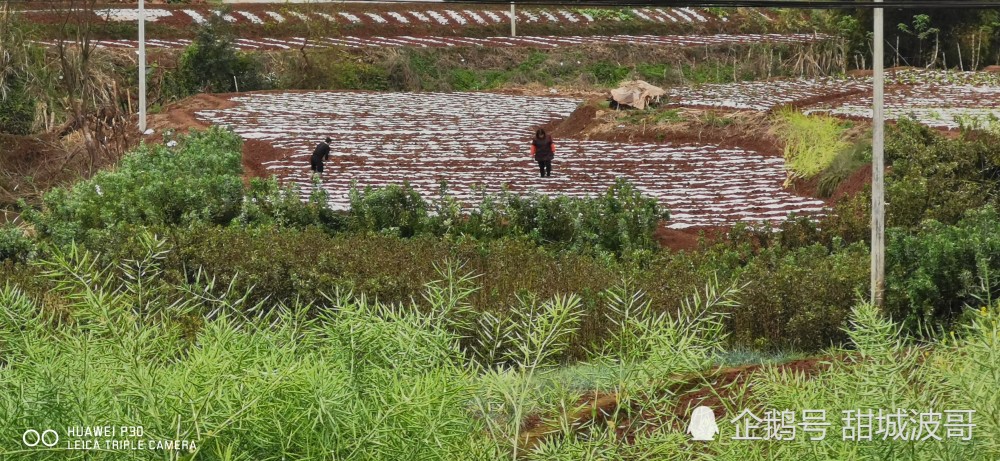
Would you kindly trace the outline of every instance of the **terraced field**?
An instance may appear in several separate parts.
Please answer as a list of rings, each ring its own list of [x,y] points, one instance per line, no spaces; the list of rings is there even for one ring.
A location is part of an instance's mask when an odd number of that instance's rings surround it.
[[[931,127],[946,129],[955,129],[961,126],[981,126],[991,120],[1000,119],[1000,75],[988,72],[955,72],[909,69],[887,73],[885,91],[885,114],[888,119],[907,117]],[[841,79],[834,78],[760,81],[669,88],[666,100],[668,105],[676,106],[768,111],[784,105],[792,105],[802,108],[805,113],[825,113],[849,118],[868,119],[872,118],[872,85],[870,77]]]
[[[198,111],[195,116],[204,121],[229,126],[246,139],[267,142],[286,155],[266,164],[267,169],[284,181],[302,186],[303,198],[312,190],[308,158],[316,142],[326,135],[333,138],[334,157],[322,182],[336,208],[347,208],[351,183],[361,187],[408,182],[427,199],[437,196],[441,181],[448,181],[450,192],[469,206],[477,202],[482,192],[498,192],[504,187],[517,194],[537,193],[585,197],[605,190],[618,177],[627,178],[671,211],[671,228],[782,220],[790,213],[823,214],[822,201],[796,196],[782,189],[785,173],[781,156],[741,149],[728,149],[713,145],[631,144],[559,139],[552,178],[539,178],[526,146],[531,132],[537,126],[569,116],[581,101],[562,98],[508,96],[480,93],[391,93],[308,92],[304,93],[257,93],[230,98],[239,105],[231,109]]]
[[[986,72],[955,72],[907,70],[888,75],[886,80],[885,97],[885,114],[887,119],[909,118],[931,127],[946,129],[956,129],[962,126],[982,126],[993,120],[1000,119],[1000,79],[997,74]],[[872,97],[869,78],[864,78],[867,91],[811,105],[805,110],[810,113],[825,113],[852,118],[870,119],[872,115]]]
[[[482,38],[447,36],[425,36],[359,37],[355,36],[329,37],[313,40],[300,37],[286,38],[240,38],[235,41],[235,47],[244,50],[280,50],[337,46],[352,48],[379,47],[461,47],[465,46],[554,48],[564,46],[617,43],[625,44],[684,47],[758,43],[807,43],[824,40],[827,36],[812,34],[716,34],[712,35],[644,35],[636,36],[624,35],[602,36],[542,36],[490,37]],[[148,39],[147,46],[153,48],[181,48],[192,44],[190,39]],[[92,42],[97,48],[136,48],[139,43],[135,40],[123,39],[119,40],[96,40]],[[43,45],[56,46],[54,41],[39,41]]]
[[[313,11],[299,7],[268,5],[250,7],[245,5],[227,13],[207,7],[186,6],[181,8],[146,8],[146,21],[169,23],[175,25],[189,25],[206,23],[208,15],[217,14],[230,23],[252,25],[280,24],[290,21],[322,21],[343,25],[403,25],[426,24],[442,26],[488,25],[509,22],[511,15],[509,9],[428,8],[416,5],[411,10],[401,6],[393,6],[391,10],[380,8],[351,9],[351,5],[344,5],[340,11]],[[696,8],[637,8],[623,11],[633,19],[661,23],[695,23],[726,22],[727,18],[720,18],[704,9]],[[518,22],[564,24],[589,23],[599,19],[589,14],[587,10],[519,8],[514,15]],[[111,22],[135,22],[139,11],[135,8],[103,8],[93,10],[94,19]],[[57,14],[58,10],[36,9],[25,11],[27,18],[44,21]],[[758,11],[761,21],[773,20],[767,14]]]
[[[695,87],[674,87],[668,89],[667,100],[669,104],[678,106],[735,109],[748,109],[766,111],[783,105],[802,104],[817,100],[834,98],[840,95],[857,93],[866,90],[870,91],[870,86],[861,81],[838,79],[822,78],[815,79],[779,80],[744,82],[729,84],[708,84]]]

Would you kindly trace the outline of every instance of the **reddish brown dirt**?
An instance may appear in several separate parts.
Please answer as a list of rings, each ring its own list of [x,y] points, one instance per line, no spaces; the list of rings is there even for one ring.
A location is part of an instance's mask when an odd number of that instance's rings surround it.
[[[232,95],[218,94],[200,94],[174,103],[165,108],[162,113],[152,115],[149,119],[148,127],[154,129],[154,134],[145,138],[146,142],[157,143],[162,141],[165,131],[172,130],[177,133],[182,133],[192,129],[207,129],[209,124],[197,119],[195,112],[202,110],[219,110],[233,107],[237,104],[228,99]],[[243,149],[242,163],[247,181],[252,177],[264,178],[268,176],[264,166],[264,162],[283,158],[286,154],[269,143],[257,140],[244,140]]]
[[[676,251],[694,251],[699,249],[702,239],[706,244],[710,244],[720,241],[725,238],[728,228],[724,227],[693,227],[682,229],[673,229],[667,228],[665,222],[662,221],[654,233],[654,237],[660,246],[666,248]]]
[[[718,370],[689,390],[681,394],[675,409],[676,420],[681,421],[687,420],[693,408],[703,405],[711,407],[717,412],[716,416],[721,418],[727,414],[724,400],[731,402],[746,387],[754,373],[764,369],[764,365],[747,365],[739,367]],[[774,365],[779,370],[786,373],[795,373],[810,378],[829,368],[829,359],[810,358]]]
[[[569,117],[562,121],[553,124],[557,125],[551,131],[554,137],[576,138],[581,137],[593,121],[597,113],[597,108],[590,104],[585,104],[574,111]]]
[[[755,151],[764,156],[783,156],[783,147],[779,140],[764,130],[766,114],[754,111],[684,108],[681,116],[687,121],[665,125],[646,125],[626,124],[616,121],[613,117],[619,114],[609,109],[599,110],[587,128],[572,136],[576,138],[617,142],[637,142],[660,143],[664,142],[685,143],[710,143],[725,148],[736,148]],[[699,121],[702,116],[710,113],[719,118],[730,118],[736,122],[724,126],[715,126]],[[629,111],[625,110],[620,115],[628,115]]]
[[[833,203],[857,194],[863,191],[867,186],[871,184],[872,174],[872,168],[870,163],[861,167],[845,179],[834,191],[829,201]]]
[[[209,128],[208,124],[197,119],[193,113],[202,110],[227,109],[237,106],[224,95],[199,94],[168,105],[161,113],[149,115],[147,126],[155,131],[154,135],[147,138],[148,142],[160,142],[164,131],[169,129],[181,132],[191,129],[202,129]]]
[[[12,205],[20,198],[33,194],[30,189],[44,190],[51,182],[59,180],[58,170],[66,162],[65,153],[60,147],[59,138],[54,135],[32,136],[19,136],[0,134],[0,205]]]

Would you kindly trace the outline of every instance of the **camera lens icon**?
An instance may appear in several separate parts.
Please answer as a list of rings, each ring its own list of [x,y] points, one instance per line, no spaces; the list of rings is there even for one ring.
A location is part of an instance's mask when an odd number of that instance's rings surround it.
[[[53,447],[58,444],[59,439],[59,435],[57,431],[51,429],[47,429],[40,432],[34,429],[27,429],[22,435],[22,443],[28,447],[36,447],[40,445],[46,447]]]

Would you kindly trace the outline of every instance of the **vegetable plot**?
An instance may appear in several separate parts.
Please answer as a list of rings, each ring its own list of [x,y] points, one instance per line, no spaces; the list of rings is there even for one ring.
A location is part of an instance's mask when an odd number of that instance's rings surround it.
[[[625,35],[603,36],[528,36],[506,37],[502,36],[481,38],[442,36],[383,36],[361,37],[355,36],[331,37],[309,40],[301,37],[283,38],[240,38],[233,41],[236,48],[244,50],[284,50],[301,48],[304,43],[307,48],[318,48],[334,46],[353,48],[376,47],[465,47],[469,46],[554,48],[562,46],[615,43],[621,44],[672,46],[679,47],[761,43],[807,43],[825,40],[827,36],[810,34],[716,34],[712,35],[647,35],[635,36]],[[192,41],[187,39],[147,39],[147,46],[154,48],[181,48],[190,45]],[[138,40],[120,39],[116,40],[96,40],[92,42],[97,48],[137,48]],[[55,46],[55,41],[39,41],[44,45]]]
[[[286,154],[284,158],[266,163],[266,169],[287,183],[297,184],[306,200],[311,190],[309,157],[318,140],[330,135],[334,152],[321,184],[335,208],[347,208],[351,183],[359,187],[408,183],[426,199],[432,200],[439,194],[441,181],[447,181],[449,193],[468,206],[478,202],[483,193],[497,193],[505,188],[514,194],[536,193],[572,196],[591,196],[605,191],[617,177],[626,178],[647,195],[654,197],[671,212],[671,228],[783,220],[790,212],[816,215],[825,212],[821,201],[792,194],[781,188],[785,175],[782,158],[742,149],[728,149],[713,145],[632,144],[558,139],[552,178],[539,178],[537,167],[528,154],[528,141],[535,127],[569,116],[580,102],[574,99],[510,96],[480,93],[418,93],[289,92],[245,95],[231,98],[240,105],[231,109],[196,112],[198,118],[219,125],[228,125],[245,139],[265,141]]]
[[[399,25],[424,24],[450,26],[487,25],[509,22],[511,13],[506,10],[435,9],[384,11],[380,9],[349,8],[345,11],[329,12],[297,12],[291,15],[301,20],[327,21],[345,25],[356,24],[382,24]],[[515,12],[519,22],[560,24],[593,22],[604,19],[621,21],[623,16],[633,20],[661,23],[684,23],[701,24],[715,22],[727,22],[704,9],[694,8],[648,8],[624,10],[597,10],[617,13],[596,17],[587,10],[565,9],[538,9],[522,8]],[[217,13],[214,9],[186,7],[182,9],[158,8],[146,8],[146,17],[149,22],[167,21],[173,24],[189,23],[194,24],[204,23],[206,16]],[[235,23],[262,24],[274,24],[286,22],[285,9],[266,8],[236,9],[225,20]],[[93,14],[101,20],[112,22],[133,22],[137,20],[138,10],[134,8],[103,8],[93,10]],[[28,15],[40,17],[55,15],[60,11],[28,10]],[[769,16],[759,13],[765,20],[772,21]]]

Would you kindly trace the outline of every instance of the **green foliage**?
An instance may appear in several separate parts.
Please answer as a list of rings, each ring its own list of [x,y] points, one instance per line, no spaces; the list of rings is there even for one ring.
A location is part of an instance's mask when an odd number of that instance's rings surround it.
[[[316,183],[306,203],[301,200],[300,190],[294,185],[281,187],[275,177],[264,180],[257,178],[251,179],[242,202],[242,209],[237,221],[246,226],[275,226],[301,229],[311,226],[318,226],[330,233],[347,230],[346,215],[332,210],[329,205],[327,192]]]
[[[28,92],[24,84],[18,79],[7,78],[7,83],[10,87],[4,92],[0,92],[0,133],[6,133],[18,135],[26,135],[31,133],[34,125],[35,113],[35,99]]]
[[[41,211],[29,211],[25,215],[43,235],[61,242],[82,238],[85,233],[127,224],[158,225],[182,225],[194,222],[226,224],[239,214],[243,197],[241,154],[241,140],[237,135],[219,128],[213,128],[204,132],[198,132],[181,139],[178,147],[152,146],[142,145],[123,159],[117,169],[99,172],[92,178],[78,183],[69,188],[55,189],[45,194]]]
[[[507,72],[495,70],[477,71],[466,69],[452,69],[449,84],[454,91],[476,91],[499,88],[507,81],[508,77]]]
[[[969,307],[977,308],[985,304],[990,305],[1000,294],[1000,263],[995,256],[1000,249],[1000,217],[994,208],[969,211],[958,224],[952,226],[933,221],[925,221],[914,234],[901,229],[890,229],[887,237],[886,276],[886,310],[912,333],[933,333],[942,328],[948,328]]]
[[[686,64],[681,67],[682,75],[685,83],[692,84],[723,83],[730,83],[736,81],[734,77],[734,64],[714,61],[707,63],[692,64],[690,65]]]
[[[4,367],[0,377],[3,434],[0,453],[22,459],[74,459],[71,453],[27,450],[13,431],[91,419],[142,426],[148,439],[195,440],[197,449],[179,455],[210,459],[231,459],[227,453],[258,459],[289,457],[297,459],[474,459],[478,449],[471,439],[481,425],[465,409],[476,388],[461,360],[455,337],[443,330],[425,327],[428,316],[342,296],[320,318],[307,318],[303,304],[271,305],[258,318],[250,313],[255,306],[241,306],[237,292],[218,299],[204,297],[205,279],[181,287],[158,280],[158,265],[163,256],[152,239],[149,250],[125,285],[106,268],[94,263],[94,256],[74,248],[43,263],[47,278],[71,313],[73,321],[49,325],[43,307],[15,287],[0,288],[0,326]],[[78,459],[119,459],[122,452],[101,450]],[[135,452],[136,459],[159,459],[162,451]]]
[[[511,196],[506,197],[506,213],[512,228],[533,238],[540,243],[566,242],[570,247],[580,250],[593,249],[620,255],[639,250],[649,250],[656,247],[652,235],[660,219],[667,219],[670,215],[665,211],[661,212],[655,200],[644,196],[631,183],[619,178],[605,193],[595,199],[578,199],[561,196],[556,198],[540,195],[523,198]]]
[[[363,191],[352,187],[350,195],[351,210],[349,224],[351,230],[358,231],[378,232],[403,237],[411,237],[422,231],[428,220],[428,206],[418,193],[407,184],[402,185],[391,185],[381,188],[366,187]]]
[[[636,71],[642,79],[654,84],[667,81],[669,72],[671,68],[668,64],[637,63],[636,67]]]
[[[588,65],[587,70],[592,76],[595,83],[605,86],[616,86],[630,74],[631,70],[629,67],[622,66],[609,62],[603,61],[599,61]]]
[[[635,19],[635,15],[631,10],[625,9],[618,9],[604,8],[600,9],[596,8],[585,8],[575,10],[577,14],[590,16],[592,18],[596,21],[606,20],[623,21],[630,21]]]
[[[777,114],[778,122],[775,131],[785,144],[786,167],[791,173],[789,179],[814,177],[829,167],[840,153],[851,146],[844,139],[844,134],[850,124],[841,120],[827,116],[806,115],[793,110],[782,110]]]
[[[20,228],[12,226],[0,226],[0,262],[7,260],[12,260],[16,262],[26,262],[33,256],[35,248],[34,242],[24,234]]]
[[[864,245],[858,244],[832,251],[821,245],[812,245],[793,250],[776,247],[761,251],[742,272],[739,278],[748,284],[738,299],[743,307],[732,312],[730,328],[734,333],[734,343],[757,349],[791,348],[798,350],[816,350],[840,344],[845,341],[844,330],[849,313],[849,306],[855,301],[868,279],[868,252]]]
[[[0,72],[0,133],[23,135],[29,134],[34,126],[36,99],[32,93],[29,83],[40,79],[44,73],[37,63],[37,50],[32,49],[27,21],[21,18],[18,12],[5,6],[0,7]]]
[[[714,111],[709,110],[704,112],[701,117],[702,117],[702,123],[717,128],[723,128],[728,126],[733,123],[733,119],[724,115],[720,116]]]
[[[886,162],[891,166],[886,178],[887,222],[889,226],[916,227],[925,219],[933,219],[950,225],[959,221],[966,211],[976,209],[988,204],[996,206],[1000,174],[1000,150],[995,149],[996,141],[987,134],[976,137],[967,137],[951,140],[911,121],[901,120],[886,138]]]
[[[230,26],[219,15],[211,14],[207,23],[200,27],[192,44],[185,50],[180,59],[178,70],[180,80],[189,93],[210,92],[235,92],[238,86],[240,91],[248,91],[264,89],[266,85],[262,72],[262,64],[251,54],[240,52],[234,46],[234,36]]]

